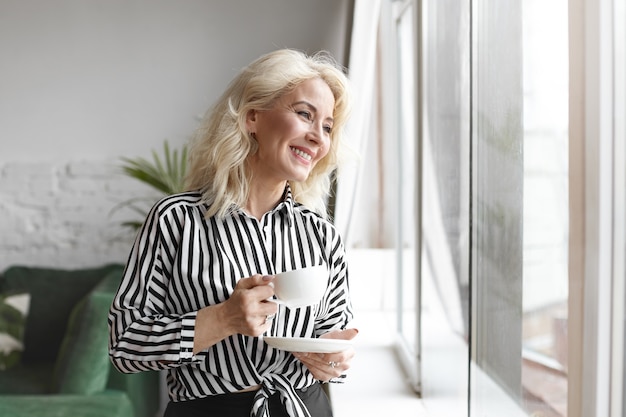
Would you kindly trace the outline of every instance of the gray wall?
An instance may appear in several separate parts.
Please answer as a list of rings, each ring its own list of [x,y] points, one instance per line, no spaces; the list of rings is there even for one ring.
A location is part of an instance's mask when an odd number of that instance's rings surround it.
[[[261,54],[280,47],[293,47],[311,52],[325,48],[342,57],[345,34],[347,1],[327,0],[312,1],[290,0],[183,0],[57,0],[23,1],[0,0],[0,92],[0,136],[2,143],[0,161],[63,158],[70,156],[95,157],[141,154],[164,138],[182,142],[196,126],[196,116],[203,113],[239,68]]]

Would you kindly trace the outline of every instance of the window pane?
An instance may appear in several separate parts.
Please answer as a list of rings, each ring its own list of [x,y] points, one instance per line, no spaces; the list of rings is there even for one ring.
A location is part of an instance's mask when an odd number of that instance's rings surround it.
[[[523,191],[522,69],[521,30],[521,0],[485,0],[473,3],[472,24],[472,240],[471,248],[472,324],[472,366],[470,370],[470,415],[485,417],[525,415],[518,406],[522,389],[521,385],[523,233],[522,227]]]
[[[469,320],[469,267],[468,263],[469,245],[469,151],[470,147],[469,102],[469,51],[470,47],[469,2],[465,0],[429,0],[421,2],[422,66],[422,138],[422,196],[421,327],[422,388],[425,405],[435,415],[467,416],[467,399]]]
[[[473,132],[472,233],[472,356],[470,406],[472,416],[539,415],[554,417],[567,415],[567,377],[568,273],[567,269],[568,215],[568,120],[567,0],[554,0],[550,2],[509,0],[485,0],[474,5],[472,116]]]
[[[542,412],[547,416],[567,416],[567,380],[568,274],[568,79],[567,0],[553,0],[549,2],[530,0],[523,3],[524,136],[524,237],[522,382],[524,407],[529,412]]]

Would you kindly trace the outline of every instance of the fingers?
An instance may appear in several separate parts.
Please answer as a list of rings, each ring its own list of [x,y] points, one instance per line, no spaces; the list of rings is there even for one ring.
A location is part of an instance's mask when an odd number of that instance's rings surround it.
[[[315,379],[325,382],[342,375],[349,367],[346,363],[330,361],[328,362],[320,362],[316,360],[312,360],[311,356],[316,354],[294,354],[307,368],[311,373]]]
[[[331,353],[315,354],[309,353],[307,357],[310,357],[310,362],[315,363],[318,367],[323,368],[333,363],[335,364],[335,368],[339,367],[343,370],[347,370],[352,359],[355,353],[355,349],[351,348],[342,352],[336,353]]]
[[[341,376],[350,368],[350,364],[355,352],[354,349],[351,348],[345,351],[337,353],[326,353],[322,354],[314,353],[306,353],[298,352],[292,354],[305,365],[317,380],[326,381]]]
[[[272,287],[271,283],[275,276],[269,275],[265,275],[257,274],[247,278],[243,278],[238,281],[235,288],[238,289],[251,289],[255,287],[260,286],[266,285]]]
[[[351,347],[341,352],[333,353],[315,353],[297,352],[292,354],[306,366],[316,379],[322,381],[326,381],[340,376],[346,372],[350,367],[351,361],[356,351]],[[350,340],[358,335],[358,329],[352,327],[351,329],[337,330],[329,332],[321,336],[321,338],[334,339]]]
[[[265,304],[265,300],[269,299],[274,293],[272,284],[270,285],[273,279],[273,276],[265,276],[257,274],[257,275],[239,280],[234,289],[231,298],[238,300],[238,303],[245,307],[251,305],[255,306],[260,303]],[[265,306],[267,311],[260,312],[264,315],[274,312],[273,307]]]
[[[277,313],[272,313],[274,314],[269,314],[265,316],[264,323],[264,324],[270,322],[275,318],[276,314]]]
[[[357,336],[359,331],[355,328],[351,328],[351,329],[340,330],[336,331],[332,331],[320,336],[320,338],[335,339],[350,340]]]
[[[257,274],[257,275],[239,280],[230,298],[226,301],[229,321],[235,332],[251,336],[258,336],[264,333],[271,325],[271,316],[275,314],[278,308],[276,304],[265,301],[273,295],[273,288],[270,284],[274,276],[265,276]]]
[[[268,302],[263,299],[261,301],[245,306],[243,312],[247,326],[247,330],[242,330],[241,333],[253,336],[257,336],[262,334],[269,329],[276,315],[278,308],[276,304]]]

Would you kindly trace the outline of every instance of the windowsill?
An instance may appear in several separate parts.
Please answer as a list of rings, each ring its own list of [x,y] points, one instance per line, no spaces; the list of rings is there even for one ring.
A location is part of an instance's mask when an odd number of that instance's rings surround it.
[[[423,363],[423,369],[430,377],[425,383],[424,399],[413,391],[399,360],[394,345],[395,336],[394,327],[382,312],[359,312],[360,321],[356,324],[360,331],[355,341],[356,353],[345,384],[330,384],[330,394],[335,417],[350,417],[356,415],[363,417],[384,415],[393,409],[393,416],[430,417],[466,417],[468,412],[467,387],[467,376],[458,379],[459,367],[463,367],[465,372],[469,371],[466,360],[461,361],[458,352],[463,342],[446,330],[446,325],[428,327],[423,347],[428,353],[428,363]],[[473,383],[481,389],[474,393],[473,408],[479,415],[481,409],[491,415],[503,415],[521,417],[527,415],[497,384],[478,367],[472,364],[471,369]],[[431,378],[438,373],[438,379]],[[456,374],[454,378],[449,377]]]
[[[395,346],[396,338],[395,287],[388,282],[394,278],[396,273],[393,267],[396,254],[394,250],[368,249],[353,249],[348,252],[351,271],[351,291],[354,304],[356,320],[353,324],[360,330],[355,340],[356,355],[344,384],[330,384],[330,394],[335,417],[370,416],[386,415],[393,409],[393,416],[430,417],[461,417],[467,414],[467,397],[458,394],[467,388],[451,386],[446,380],[428,381],[426,397],[422,399],[413,389],[408,377],[403,368]],[[445,370],[454,365],[444,353],[456,348],[457,339],[448,337],[443,330],[447,328],[445,324],[428,330],[422,339],[423,347],[433,348],[440,354],[431,356],[428,364],[423,364],[424,369],[430,368]],[[467,361],[458,365],[467,369]]]
[[[423,417],[428,416],[421,400],[411,388],[394,351],[393,342],[395,336],[393,332],[394,326],[386,321],[382,313],[376,312],[361,313],[359,315],[359,334],[355,340],[356,354],[352,362],[351,368],[344,384],[330,384],[330,394],[335,417],[351,417],[357,415],[362,417],[387,415],[393,409],[393,416],[402,416]]]
[[[459,383],[458,378],[449,378],[453,374],[458,374],[457,369],[451,371],[451,367],[462,367],[467,370],[468,365],[465,360],[459,363],[458,346],[461,342],[449,333],[445,324],[427,329],[428,336],[423,340],[423,348],[429,351],[429,363],[421,366],[431,377],[438,373],[438,378],[429,378],[424,387],[425,398],[421,398],[412,388],[408,377],[403,369],[394,343],[396,339],[395,324],[391,321],[390,316],[378,311],[358,312],[359,322],[355,323],[360,332],[355,341],[356,353],[345,384],[330,384],[330,394],[335,417],[351,417],[357,415],[361,417],[378,416],[387,414],[392,410],[394,416],[405,417],[460,417],[467,416],[467,376]]]

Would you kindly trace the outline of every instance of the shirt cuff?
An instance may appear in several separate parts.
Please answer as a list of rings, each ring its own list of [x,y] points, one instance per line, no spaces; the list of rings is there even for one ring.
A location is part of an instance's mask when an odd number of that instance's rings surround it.
[[[196,359],[196,355],[193,354],[194,340],[195,327],[197,312],[190,312],[192,313],[185,314],[182,318],[181,328],[180,347],[180,362],[191,362]]]

